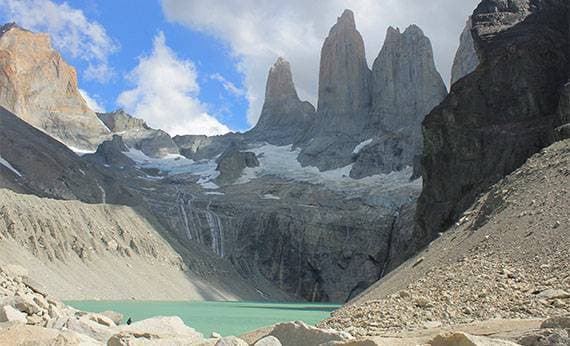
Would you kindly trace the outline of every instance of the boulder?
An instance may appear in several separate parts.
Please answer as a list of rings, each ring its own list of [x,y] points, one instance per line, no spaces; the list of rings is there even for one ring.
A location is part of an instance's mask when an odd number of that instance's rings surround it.
[[[98,318],[93,318],[92,314],[88,314],[77,318],[69,318],[65,324],[65,327],[70,330],[80,334],[86,335],[89,337],[101,342],[107,342],[116,332],[116,328],[107,326],[98,322]],[[111,319],[106,319],[109,321]]]
[[[20,311],[9,305],[7,305],[0,308],[0,322],[18,322],[27,323],[26,313],[20,312]]]
[[[345,332],[341,332],[329,329],[320,329],[306,324],[300,321],[290,322],[277,324],[271,332],[270,335],[275,337],[281,342],[283,346],[313,346],[335,341],[349,341],[353,339],[351,335]]]
[[[104,316],[112,320],[115,324],[116,325],[120,325],[122,322],[124,316],[120,313],[115,311],[103,311],[105,312],[101,312],[100,315]]]
[[[279,339],[271,335],[269,335],[255,342],[254,346],[282,346],[282,344]]]
[[[88,339],[80,336],[72,332],[66,331],[62,331],[35,326],[23,325],[13,325],[1,330],[0,331],[0,340],[3,345],[17,345],[40,346],[49,345],[66,346],[89,345],[93,345],[96,343],[86,343]]]
[[[475,336],[459,332],[461,333],[454,333],[444,334],[436,336],[433,340],[429,342],[429,345],[434,346],[517,346],[517,344],[509,341],[502,340],[479,336]]]
[[[552,317],[547,319],[541,324],[541,328],[549,328],[570,329],[570,315],[565,315],[567,316],[562,316]]]
[[[248,346],[248,343],[241,339],[237,337],[233,336],[228,336],[220,339],[216,342],[215,346]]]
[[[155,344],[159,342],[171,345],[198,344],[204,342],[203,336],[192,328],[186,326],[182,320],[178,317],[156,317],[136,322],[130,325],[124,325],[120,326],[119,332],[109,338],[108,346],[128,345]]]

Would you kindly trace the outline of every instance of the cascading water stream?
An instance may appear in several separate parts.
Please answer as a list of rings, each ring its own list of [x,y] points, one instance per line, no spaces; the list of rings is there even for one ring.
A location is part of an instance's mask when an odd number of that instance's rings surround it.
[[[210,210],[211,201],[209,202],[206,209],[206,218],[209,226],[212,242],[211,246],[213,251],[220,257],[224,257],[223,234],[223,226],[220,217],[216,214]]]

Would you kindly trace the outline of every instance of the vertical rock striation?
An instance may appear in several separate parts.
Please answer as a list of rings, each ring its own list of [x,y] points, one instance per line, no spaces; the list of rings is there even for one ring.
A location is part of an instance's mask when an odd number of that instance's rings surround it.
[[[492,184],[522,165],[528,157],[550,144],[554,127],[560,126],[561,120],[557,111],[560,97],[560,89],[567,83],[569,64],[568,2],[560,0],[536,1],[516,1],[484,0],[473,13],[473,38],[481,63],[475,71],[454,85],[450,94],[442,104],[433,110],[423,123],[424,143],[423,167],[424,189],[418,205],[417,220],[422,235],[429,239],[455,222],[467,207],[473,203],[478,195]]]
[[[51,46],[48,34],[33,33],[20,28],[14,24],[7,24],[0,28],[0,105],[17,115],[30,124],[67,144],[84,149],[94,149],[104,136],[108,135],[108,131],[95,114],[88,106],[78,90],[76,71],[64,61],[60,55]]]
[[[371,101],[371,72],[366,61],[364,42],[356,28],[353,11],[345,10],[331,29],[322,47],[320,67],[317,115],[317,120],[307,136],[310,141],[299,157],[299,161],[304,165],[316,166],[321,170],[328,170],[349,165],[352,161],[352,151],[363,139],[363,131],[368,123]]]
[[[371,72],[367,65],[363,38],[356,28],[353,11],[345,10],[331,30],[322,47],[319,78],[318,107],[319,116],[324,119],[319,125],[321,130],[337,132],[340,126],[345,132],[358,133],[366,122],[371,101],[370,88]]]
[[[293,81],[290,63],[280,57],[271,68],[267,79],[265,100],[260,118],[257,124],[248,134],[256,140],[265,141],[271,144],[278,145],[286,145],[295,143],[299,141],[308,128],[310,128],[315,118],[315,107],[308,102],[301,101],[298,96]]]
[[[387,173],[401,170],[414,164],[414,158],[421,154],[421,124],[425,116],[446,97],[447,89],[435,66],[432,46],[430,41],[417,25],[411,25],[402,33],[397,29],[390,27],[387,32],[384,45],[373,66],[372,81],[372,109],[368,129],[374,129],[377,137],[372,144],[363,149],[359,154],[351,174],[352,177],[360,178],[375,172]]]
[[[469,18],[463,31],[460,38],[460,44],[455,56],[452,68],[452,74],[451,85],[455,84],[458,80],[471,73],[476,69],[479,64],[479,59],[476,52],[471,31],[472,29],[472,20]]]

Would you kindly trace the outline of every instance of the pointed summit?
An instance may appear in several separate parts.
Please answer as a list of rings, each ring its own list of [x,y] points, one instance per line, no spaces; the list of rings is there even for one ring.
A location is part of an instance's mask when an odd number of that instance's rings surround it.
[[[352,11],[346,9],[331,30],[322,48],[320,68],[318,109],[319,115],[327,119],[323,125],[328,126],[332,129],[337,129],[341,127],[349,131],[359,132],[364,123],[365,114],[370,104],[370,76],[371,72],[367,65],[364,42],[361,35],[356,28]]]
[[[266,86],[266,95],[264,108],[283,101],[290,98],[299,100],[293,81],[290,63],[280,56],[275,63],[270,69]]]
[[[256,125],[248,134],[258,140],[263,140],[276,145],[286,145],[296,143],[303,136],[305,132],[311,125],[315,117],[315,108],[308,102],[304,102],[300,100],[296,91],[293,80],[290,63],[284,59],[280,57],[270,69],[267,80],[265,100],[259,120]]]
[[[373,111],[376,121],[380,121],[382,128],[392,131],[397,131],[406,127],[419,128],[423,118],[448,94],[445,85],[435,66],[432,46],[430,41],[419,27],[415,25],[411,25],[402,32],[392,27],[388,28],[384,45],[373,66],[373,80],[372,84],[373,106]]]
[[[471,30],[472,30],[472,21],[470,16],[460,38],[460,45],[456,53],[453,64],[451,85],[455,84],[458,80],[471,73],[476,69],[479,64],[479,59],[476,52],[473,38]]]

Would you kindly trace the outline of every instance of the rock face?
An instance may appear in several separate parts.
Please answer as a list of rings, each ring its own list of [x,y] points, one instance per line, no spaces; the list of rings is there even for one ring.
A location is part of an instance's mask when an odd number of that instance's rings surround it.
[[[471,73],[476,69],[479,64],[479,59],[476,52],[471,31],[472,29],[472,20],[469,18],[463,31],[460,37],[460,44],[455,56],[452,68],[452,76],[451,85],[455,84],[458,80]]]
[[[298,96],[293,82],[290,64],[282,58],[279,58],[269,71],[266,89],[265,101],[260,118],[257,124],[248,134],[258,141],[265,141],[271,144],[278,145],[286,145],[299,142],[308,128],[310,128],[315,119],[315,109],[310,103],[301,101]]]
[[[9,188],[19,192],[32,193],[41,196],[62,199],[76,199],[90,203],[113,203],[132,204],[134,197],[121,186],[116,178],[105,173],[96,167],[83,161],[73,152],[64,145],[30,125],[0,106],[0,157],[7,162],[17,171],[20,176],[0,165],[0,188]]]
[[[132,130],[146,130],[150,129],[144,120],[133,117],[121,109],[116,110],[116,111],[108,113],[97,113],[98,118],[106,125],[109,130],[115,133],[120,132]]]
[[[299,158],[301,164],[315,166],[322,170],[327,170],[345,166],[352,162],[352,149],[362,141],[362,132],[368,121],[371,102],[371,72],[367,64],[363,39],[357,30],[354,19],[354,15],[350,10],[346,10],[332,28],[322,48],[320,65],[317,120],[307,136],[311,141],[304,149]]]
[[[32,125],[69,145],[84,149],[94,149],[104,136],[108,135],[108,131],[87,104],[78,91],[76,73],[74,69],[68,65],[57,52],[52,49],[48,35],[31,32],[20,28],[14,24],[7,24],[0,29],[0,104]]]
[[[218,160],[218,164],[216,170],[220,172],[220,176],[217,178],[217,182],[224,184],[232,183],[241,176],[245,168],[259,167],[259,162],[255,154],[251,152],[242,152],[235,148],[231,148],[223,154]]]
[[[561,124],[561,119],[557,113],[561,87],[568,81],[569,57],[568,1],[542,1],[539,5],[525,1],[497,1],[482,1],[472,16],[475,45],[481,62],[476,71],[455,83],[450,94],[442,104],[433,110],[424,122],[424,148],[423,165],[424,189],[419,202],[417,219],[423,235],[428,239],[452,225],[481,192],[501,178],[523,164],[527,158],[551,142],[553,129]]]
[[[392,334],[397,330],[417,330],[420,334],[425,332],[427,321],[440,323],[440,329],[455,328],[461,324],[500,318],[507,320],[535,319],[528,329],[551,328],[565,329],[570,320],[562,318],[549,319],[547,323],[536,319],[568,315],[570,296],[567,289],[570,282],[567,272],[570,254],[568,207],[570,200],[568,185],[570,174],[570,139],[555,143],[529,158],[524,165],[497,183],[477,200],[457,223],[428,246],[341,309],[333,312],[333,317],[321,325],[340,330],[346,330],[355,336],[364,335]],[[480,328],[479,333],[499,336],[488,328]],[[505,326],[504,331],[513,331],[512,326]],[[538,345],[534,343],[516,342],[522,345]]]
[[[125,144],[131,148],[142,151],[146,155],[153,158],[160,158],[171,154],[175,155],[179,155],[179,149],[168,133],[161,130],[156,130],[148,127],[144,120],[133,117],[122,110],[118,110],[110,113],[99,113],[98,116],[112,132],[121,136]]]
[[[98,147],[96,153],[84,155],[83,158],[88,161],[104,166],[134,167],[135,166],[135,162],[124,154],[130,150],[124,143],[122,139],[119,135],[113,135],[112,140],[101,143]]]
[[[356,27],[353,13],[349,10],[345,10],[330,31],[322,48],[319,79],[318,106],[319,116],[324,119],[319,125],[319,130],[337,132],[340,127],[345,131],[351,133],[361,130],[366,118],[371,102],[370,87],[371,73],[366,61],[364,42]]]
[[[446,97],[447,90],[443,81],[435,66],[431,43],[419,27],[412,25],[402,33],[397,29],[390,27],[387,32],[385,43],[373,66],[372,81],[372,112],[368,128],[377,129],[380,134],[378,139],[361,151],[357,157],[351,176],[357,178],[364,177],[372,171],[387,173],[401,170],[414,164],[414,158],[420,155],[422,149],[421,140],[421,123],[426,115]]]

